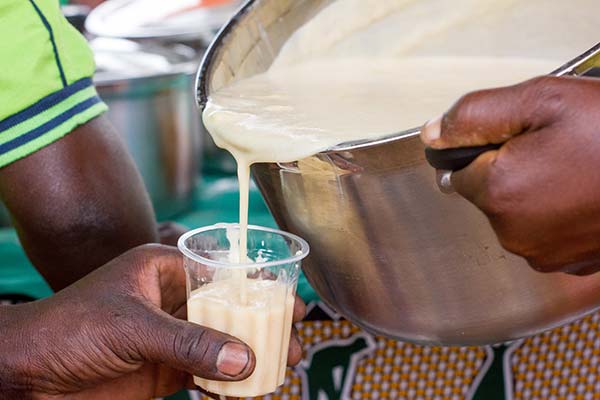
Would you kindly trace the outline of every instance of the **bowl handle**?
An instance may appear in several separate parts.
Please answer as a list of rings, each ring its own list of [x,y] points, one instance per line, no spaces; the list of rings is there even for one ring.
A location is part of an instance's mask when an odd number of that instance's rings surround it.
[[[430,165],[435,168],[440,170],[457,171],[466,167],[480,155],[487,151],[499,149],[502,144],[488,144],[483,146],[465,147],[460,148],[440,149],[426,148],[425,151],[426,158]]]

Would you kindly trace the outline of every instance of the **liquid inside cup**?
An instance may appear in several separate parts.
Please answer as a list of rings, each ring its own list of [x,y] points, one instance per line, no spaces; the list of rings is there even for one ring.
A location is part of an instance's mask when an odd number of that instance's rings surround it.
[[[230,231],[238,225],[226,225],[222,224],[190,232],[180,239],[179,246],[185,256],[184,260],[188,281],[188,295],[187,308],[189,321],[233,335],[248,344],[253,351],[256,358],[255,370],[249,378],[238,382],[223,382],[194,377],[195,384],[212,393],[235,397],[254,397],[274,392],[284,382],[289,343],[291,332],[295,293],[301,259],[308,255],[308,246],[303,240],[279,231],[250,226],[248,232],[249,263],[243,265],[233,262],[236,258],[237,245],[230,246],[229,239],[237,236]]]
[[[242,340],[252,348],[256,358],[256,368],[250,377],[240,382],[219,382],[194,377],[195,384],[211,392],[229,396],[256,396],[273,392],[284,382],[288,349],[290,337],[294,302],[294,296],[285,284],[266,280],[232,278],[207,285],[194,291],[188,301],[188,320],[232,335]],[[242,302],[239,294],[244,289],[246,293],[246,301]]]

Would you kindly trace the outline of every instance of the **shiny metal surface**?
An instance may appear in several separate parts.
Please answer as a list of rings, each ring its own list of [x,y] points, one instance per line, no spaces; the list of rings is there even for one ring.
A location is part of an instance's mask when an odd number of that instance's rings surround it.
[[[196,85],[197,99],[201,106],[206,102],[208,93],[236,80],[263,72],[271,65],[279,50],[292,33],[324,7],[336,0],[296,0],[256,1],[250,0],[243,5],[236,15],[221,29],[207,50],[198,72]]]
[[[279,0],[269,3],[269,7],[261,7],[262,3],[246,2],[227,24],[223,26],[204,54],[204,58],[199,69],[196,85],[197,98],[201,104],[206,102],[207,93],[223,86],[232,80],[250,76],[256,73],[263,72],[269,67],[278,51],[290,34],[321,9],[335,0]],[[235,162],[231,156],[214,144],[209,134],[205,131],[204,148],[205,156],[204,169],[210,172],[223,172],[235,175]],[[210,75],[210,80],[201,78]]]
[[[302,236],[310,243],[312,251],[303,268],[309,280],[324,301],[355,323],[369,331],[412,342],[447,345],[489,344],[524,337],[566,323],[597,309],[600,304],[600,275],[576,277],[558,273],[544,274],[533,271],[523,260],[503,250],[484,215],[457,194],[443,194],[437,187],[434,170],[427,165],[417,130],[379,140],[341,145],[332,150],[290,164],[260,164],[253,167],[254,177],[279,225],[284,229]],[[251,0],[220,34],[210,48],[200,69],[197,84],[197,98],[201,108],[210,92],[232,81],[266,70],[282,44],[299,26],[332,0]]]
[[[588,50],[572,60],[566,63],[551,73],[551,75],[561,76],[566,75],[576,76],[583,75],[592,68],[600,65],[600,42]]]
[[[200,123],[197,110],[193,103],[193,74],[190,69],[194,64],[172,66],[161,73],[136,72],[132,72],[133,76],[119,77],[120,74],[111,74],[104,70],[96,76],[95,82],[99,95],[109,106],[108,117],[122,136],[143,178],[159,220],[168,218],[185,210],[191,201],[198,174],[201,151]],[[168,52],[166,48],[160,52]],[[187,57],[184,52],[181,57]]]

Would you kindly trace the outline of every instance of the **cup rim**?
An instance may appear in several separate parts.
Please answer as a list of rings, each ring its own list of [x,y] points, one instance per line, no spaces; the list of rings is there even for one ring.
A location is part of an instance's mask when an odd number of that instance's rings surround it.
[[[185,241],[196,234],[213,230],[222,229],[229,227],[237,227],[239,230],[239,224],[235,223],[219,223],[202,227],[191,230],[185,233],[178,239],[177,246],[181,253],[194,261],[208,266],[234,269],[257,268],[263,268],[292,263],[300,261],[306,257],[310,251],[309,245],[305,240],[298,236],[288,232],[276,229],[254,225],[248,225],[248,231],[253,230],[274,233],[290,239],[300,244],[300,249],[295,255],[279,260],[256,263],[245,263],[235,264],[206,258],[195,253],[186,246]]]

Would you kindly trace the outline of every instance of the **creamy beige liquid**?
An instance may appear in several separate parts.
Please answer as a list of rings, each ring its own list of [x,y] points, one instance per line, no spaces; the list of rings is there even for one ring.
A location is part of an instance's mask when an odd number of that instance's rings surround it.
[[[256,368],[250,377],[240,382],[224,382],[212,381],[194,377],[194,383],[208,391],[226,396],[245,397],[254,397],[275,391],[284,382],[287,356],[291,330],[294,301],[293,295],[286,285],[276,281],[233,278],[208,284],[192,292],[187,304],[188,312],[188,320],[232,335],[247,343],[252,349],[256,357]],[[240,284],[245,287],[245,301],[241,302],[239,298]]]
[[[239,230],[229,226],[226,231],[226,236],[229,242],[230,246],[228,254],[228,262],[232,264],[244,263],[248,264],[253,262],[247,255],[247,251],[243,252],[239,249],[247,249],[247,218],[244,222],[243,230],[241,224]],[[217,269],[213,278],[216,281],[223,279],[233,279],[237,280],[237,293],[234,294],[238,297],[238,303],[243,305],[247,304],[247,291],[246,278],[248,273],[253,272],[246,269],[225,269]],[[240,204],[245,204],[246,208],[248,203],[247,195],[244,202],[240,193]],[[255,260],[255,262],[262,262],[262,259]],[[246,181],[250,181],[248,176]]]
[[[242,166],[256,162],[289,162],[303,158],[344,142],[389,135],[420,126],[428,119],[442,112],[465,92],[476,89],[511,84],[552,70],[558,62],[517,58],[453,57],[415,57],[406,59],[380,58],[373,60],[355,58],[318,60],[276,70],[237,82],[212,94],[204,112],[203,119],[217,145],[230,151]],[[246,181],[247,171],[240,168],[241,181]]]

